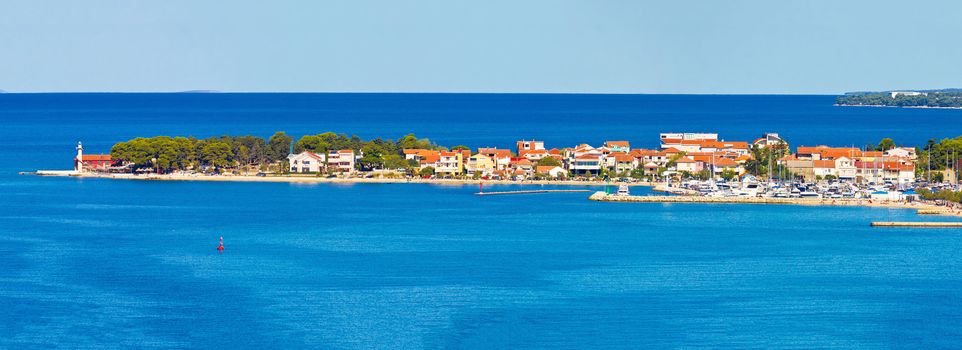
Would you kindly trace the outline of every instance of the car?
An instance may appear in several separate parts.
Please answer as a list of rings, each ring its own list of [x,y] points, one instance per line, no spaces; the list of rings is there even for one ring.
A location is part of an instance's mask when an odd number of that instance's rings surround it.
[[[260,172],[256,173],[256,176],[259,177],[266,177],[267,175],[267,174],[263,172]]]

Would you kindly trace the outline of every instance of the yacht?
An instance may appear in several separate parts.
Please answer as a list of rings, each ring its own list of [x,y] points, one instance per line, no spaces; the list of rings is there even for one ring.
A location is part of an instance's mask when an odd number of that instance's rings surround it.
[[[627,196],[631,193],[629,193],[629,188],[627,185],[621,184],[623,185],[620,185],[616,194],[619,196]]]

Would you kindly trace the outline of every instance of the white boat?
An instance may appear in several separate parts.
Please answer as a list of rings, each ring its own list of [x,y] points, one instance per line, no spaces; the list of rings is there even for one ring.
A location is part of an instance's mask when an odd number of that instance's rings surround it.
[[[821,196],[819,193],[812,191],[805,191],[799,193],[799,198],[821,198]]]
[[[621,196],[628,196],[630,195],[629,191],[629,187],[626,185],[620,185],[616,194],[616,195]]]

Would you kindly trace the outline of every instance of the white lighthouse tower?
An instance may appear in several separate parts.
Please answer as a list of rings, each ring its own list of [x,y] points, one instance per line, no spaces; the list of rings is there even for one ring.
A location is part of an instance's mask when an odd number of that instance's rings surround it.
[[[83,148],[81,142],[78,142],[78,144],[76,148],[77,149],[77,153],[75,161],[75,172],[80,173],[84,172],[83,171]]]

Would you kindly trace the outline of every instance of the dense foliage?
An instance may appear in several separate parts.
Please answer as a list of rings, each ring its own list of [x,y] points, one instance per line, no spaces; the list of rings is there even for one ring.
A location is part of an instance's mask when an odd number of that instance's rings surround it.
[[[893,98],[889,92],[847,94],[836,98],[836,104],[841,105],[870,106],[888,106],[911,107],[962,107],[962,91],[952,90],[947,91],[938,91],[928,92],[924,95],[909,96],[907,95],[898,95]]]
[[[918,157],[916,171],[921,173],[929,169],[937,171],[941,171],[947,169],[959,169],[962,158],[962,136],[951,139],[943,139],[937,142],[933,139],[929,140],[923,148],[918,153]]]
[[[789,146],[784,143],[777,143],[769,147],[761,147],[754,144],[750,150],[752,158],[745,162],[745,168],[748,173],[760,178],[768,178],[770,172],[772,177],[778,179],[787,178],[791,178],[791,174],[785,166],[779,164],[779,160],[790,153]]]
[[[215,171],[226,168],[257,168],[263,170],[286,170],[286,158],[292,148],[295,154],[306,150],[319,153],[335,150],[349,149],[364,155],[358,160],[361,168],[410,168],[411,164],[403,157],[403,149],[445,149],[426,139],[420,139],[410,134],[396,140],[387,140],[377,139],[366,141],[358,137],[328,132],[316,135],[308,135],[301,137],[295,144],[292,137],[282,132],[278,132],[266,140],[256,136],[226,136],[198,139],[191,137],[177,137],[161,136],[146,138],[138,138],[115,144],[111,149],[112,158],[130,165],[135,169],[148,169],[162,173],[181,170]]]
[[[924,188],[920,188],[916,190],[917,194],[924,199],[930,200],[934,200],[939,199],[954,202],[962,203],[962,191],[955,191],[943,190],[931,191]]]

